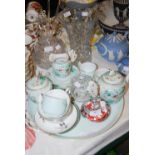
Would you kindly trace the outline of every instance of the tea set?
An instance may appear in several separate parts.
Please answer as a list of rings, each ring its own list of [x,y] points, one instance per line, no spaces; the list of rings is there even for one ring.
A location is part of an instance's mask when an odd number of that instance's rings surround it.
[[[80,119],[80,115],[89,121],[96,122],[101,122],[108,118],[110,114],[111,110],[111,104],[117,104],[122,98],[125,92],[125,78],[119,72],[115,71],[111,71],[107,69],[100,69],[96,64],[92,62],[88,62],[80,63],[77,67],[72,65],[72,63],[69,59],[63,58],[56,58],[52,64],[52,68],[48,77],[44,76],[40,73],[32,78],[26,83],[27,105],[27,109],[29,114],[31,118],[36,127],[49,134],[57,134],[66,132],[70,130],[77,125]]]
[[[126,77],[120,73],[127,75],[127,68],[122,68],[120,62],[127,58],[129,53],[127,34],[113,33],[104,35],[95,45],[103,57],[109,61],[117,63],[121,72],[116,71],[105,68],[99,68],[97,64],[93,63],[90,59],[86,59],[86,57],[90,57],[87,50],[80,51],[83,59],[79,58],[79,53],[73,48],[66,51],[64,42],[60,39],[52,37],[57,34],[55,32],[53,36],[53,32],[50,28],[50,18],[49,21],[43,26],[40,25],[40,37],[34,46],[34,52],[33,52],[36,65],[36,70],[35,75],[26,82],[26,111],[27,109],[26,117],[29,118],[29,125],[50,134],[59,134],[66,133],[72,129],[76,128],[82,117],[86,122],[84,123],[90,122],[95,124],[103,122],[109,118],[112,111],[113,105],[117,105],[122,104],[123,97],[125,93],[125,86],[128,81],[128,77]],[[67,7],[73,7],[73,5],[78,7],[85,8],[88,6],[95,4],[96,0],[86,1],[69,0],[65,1]],[[35,23],[39,18],[38,13],[43,9],[38,10],[29,6],[27,16],[27,20]],[[33,43],[33,37],[27,33],[25,39],[26,47]],[[87,12],[83,12],[83,16],[88,16]],[[64,16],[68,16],[70,12],[66,12]],[[26,60],[28,59],[29,53],[27,53]],[[76,43],[75,39],[69,39],[72,40]]]

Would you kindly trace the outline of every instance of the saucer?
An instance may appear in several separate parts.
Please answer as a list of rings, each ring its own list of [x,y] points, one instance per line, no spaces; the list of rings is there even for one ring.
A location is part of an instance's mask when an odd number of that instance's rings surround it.
[[[49,78],[52,80],[53,84],[63,89],[64,89],[71,85],[71,82],[72,78],[79,75],[79,70],[76,66],[72,66],[71,72],[70,75],[66,76],[68,77],[62,78],[61,78],[53,74],[53,69],[51,69]]]
[[[35,116],[35,121],[37,125],[39,128],[40,129],[45,132],[49,134],[54,134],[63,133],[71,129],[76,123],[79,119],[79,115],[77,107],[76,108],[73,104],[72,106],[72,111],[70,115],[68,117],[61,121],[50,121],[45,119],[37,112]]]
[[[104,102],[103,105],[100,106],[102,107],[94,110],[93,108],[94,108],[93,102],[89,101],[91,102],[88,102],[82,106],[81,112],[83,116],[87,118],[89,120],[95,122],[100,122],[106,119],[109,115],[111,110],[109,105],[107,103],[106,105],[104,101],[101,101]],[[101,102],[99,103],[102,104]]]

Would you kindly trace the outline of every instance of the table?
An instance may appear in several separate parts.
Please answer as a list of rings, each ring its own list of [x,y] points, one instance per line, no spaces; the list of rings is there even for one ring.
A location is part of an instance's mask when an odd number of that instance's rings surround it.
[[[93,155],[100,150],[129,131],[129,92],[127,89],[127,91],[124,98],[125,98],[125,104],[123,112],[118,122],[110,129],[106,132],[102,134],[95,137],[82,139],[67,139],[54,136],[50,136],[46,134],[41,131],[37,131],[36,134],[36,141],[32,147],[31,149],[26,151],[25,155]],[[115,70],[116,66],[113,64],[109,63],[103,59],[100,55],[96,50],[97,49],[93,49],[93,62],[97,63],[100,67],[105,67],[110,68]]]

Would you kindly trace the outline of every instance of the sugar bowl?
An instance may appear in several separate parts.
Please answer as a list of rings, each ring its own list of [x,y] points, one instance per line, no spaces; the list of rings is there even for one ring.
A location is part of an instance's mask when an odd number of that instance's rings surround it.
[[[125,87],[126,81],[125,77],[118,72],[116,71],[108,71],[102,75],[99,80],[98,83],[100,87],[100,97],[105,100],[109,104],[118,102],[123,96],[125,93]]]

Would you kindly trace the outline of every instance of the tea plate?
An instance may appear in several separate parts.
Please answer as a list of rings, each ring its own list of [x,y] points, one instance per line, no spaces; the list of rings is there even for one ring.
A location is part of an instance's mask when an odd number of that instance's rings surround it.
[[[37,112],[35,116],[35,121],[39,129],[45,132],[45,133],[52,134],[56,134],[65,132],[69,130],[74,127],[74,126],[77,122],[79,119],[79,113],[77,107],[76,108],[73,104],[72,109],[73,107],[71,114],[62,121],[50,121],[46,119],[45,119]]]
[[[96,136],[105,132],[111,128],[119,119],[123,111],[124,107],[124,101],[123,97],[120,101],[115,104],[112,104],[111,107],[111,112],[107,119],[106,119],[102,122],[94,122],[90,121],[86,118],[82,116],[81,116],[78,124],[71,130],[65,133],[59,134],[57,134],[61,137],[68,138],[89,138],[95,136]]]

